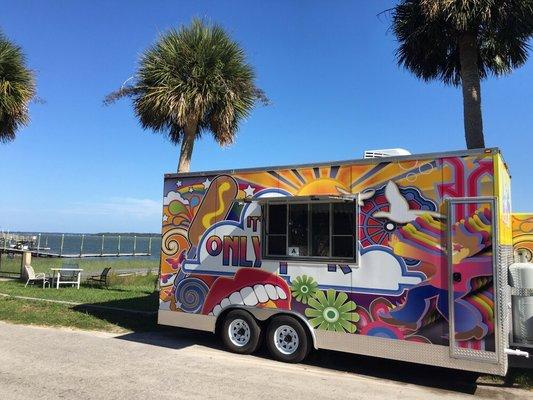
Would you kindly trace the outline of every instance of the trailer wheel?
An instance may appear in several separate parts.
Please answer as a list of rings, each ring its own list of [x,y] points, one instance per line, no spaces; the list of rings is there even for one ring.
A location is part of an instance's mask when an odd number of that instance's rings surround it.
[[[227,349],[235,353],[242,354],[251,354],[259,347],[261,334],[261,329],[256,321],[248,312],[241,310],[235,310],[228,313],[224,320],[221,332],[223,342]]]
[[[280,361],[292,363],[296,363],[300,362],[306,357],[310,350],[307,332],[299,321],[292,317],[283,315],[273,318],[268,327],[267,334],[267,345],[270,352],[274,358]]]

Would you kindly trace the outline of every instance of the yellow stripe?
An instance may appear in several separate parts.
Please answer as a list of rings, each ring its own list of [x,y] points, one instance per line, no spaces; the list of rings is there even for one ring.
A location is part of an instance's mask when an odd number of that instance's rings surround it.
[[[225,206],[222,195],[230,189],[230,185],[228,182],[224,182],[219,186],[218,195],[218,199],[220,204],[217,210],[210,213],[206,213],[202,219],[202,223],[205,228],[209,227],[212,223],[211,224],[212,219],[216,219],[217,215],[220,215],[224,210]]]

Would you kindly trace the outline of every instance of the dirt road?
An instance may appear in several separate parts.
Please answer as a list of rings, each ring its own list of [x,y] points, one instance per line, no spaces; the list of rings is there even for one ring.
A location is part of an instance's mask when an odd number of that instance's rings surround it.
[[[78,399],[253,399],[425,399],[461,399],[476,396],[497,399],[530,399],[531,392],[476,385],[471,374],[331,352],[315,352],[307,364],[291,365],[271,361],[264,352],[256,356],[241,356],[228,353],[220,348],[217,340],[209,334],[177,329],[153,333],[133,333],[119,336],[111,334],[14,325],[0,322],[0,399],[13,400],[32,398],[47,399],[73,398]]]

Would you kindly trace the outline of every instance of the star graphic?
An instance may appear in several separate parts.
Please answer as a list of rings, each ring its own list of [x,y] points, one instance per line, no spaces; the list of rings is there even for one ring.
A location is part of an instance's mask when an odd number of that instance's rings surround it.
[[[457,251],[456,252],[461,250],[465,247],[458,243],[452,243],[453,249],[453,251]]]
[[[179,187],[183,184],[182,183],[179,179],[176,183],[176,186]]]
[[[167,214],[163,215],[163,222],[166,222],[168,220],[168,216],[166,215]]]
[[[207,177],[206,179],[203,183],[205,189],[208,189],[211,183],[211,182]]]
[[[255,189],[256,188],[252,188],[249,184],[245,190],[244,188],[244,191],[246,195],[246,197],[253,197]]]

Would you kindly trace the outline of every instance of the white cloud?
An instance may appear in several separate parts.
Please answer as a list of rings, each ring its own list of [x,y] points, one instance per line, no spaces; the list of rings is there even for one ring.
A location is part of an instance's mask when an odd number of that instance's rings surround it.
[[[162,202],[151,199],[142,199],[127,197],[116,197],[99,202],[77,202],[72,204],[72,206],[61,209],[60,212],[64,214],[74,215],[97,216],[128,216],[134,218],[157,217],[161,215],[162,211]]]
[[[145,198],[123,197],[111,197],[106,199],[86,201],[66,201],[56,207],[51,200],[46,206],[39,207],[33,204],[27,204],[29,200],[23,199],[18,206],[0,207],[0,228],[5,230],[18,231],[67,232],[82,232],[86,233],[107,231],[118,232],[157,232],[161,231],[162,207],[162,201]]]

